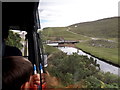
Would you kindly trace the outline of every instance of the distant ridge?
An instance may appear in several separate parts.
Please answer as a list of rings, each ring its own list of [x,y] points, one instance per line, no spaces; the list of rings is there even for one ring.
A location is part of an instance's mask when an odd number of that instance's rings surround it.
[[[109,17],[111,18],[106,18],[94,21],[88,22],[79,23],[68,26],[69,30],[76,33],[92,37],[107,38],[117,38],[118,36],[118,20],[120,20],[120,17]]]
[[[117,18],[115,19],[120,19],[120,16],[115,16],[117,17],[111,17],[100,19],[92,21],[89,21],[77,23],[70,25],[68,27],[80,24],[89,23],[99,21],[108,19],[112,19]]]

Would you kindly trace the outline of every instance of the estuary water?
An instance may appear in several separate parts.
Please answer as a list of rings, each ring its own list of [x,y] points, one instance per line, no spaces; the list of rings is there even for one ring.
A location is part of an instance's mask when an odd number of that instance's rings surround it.
[[[97,64],[100,64],[100,67],[101,71],[105,72],[109,72],[120,76],[120,74],[117,72],[120,72],[120,68],[112,65],[101,60],[86,53],[81,50],[77,49],[78,48],[68,47],[59,47],[57,48],[65,53],[67,53],[67,55],[70,55],[74,53],[78,53],[78,55],[88,56],[86,57],[90,58],[91,57],[95,60],[97,60]]]

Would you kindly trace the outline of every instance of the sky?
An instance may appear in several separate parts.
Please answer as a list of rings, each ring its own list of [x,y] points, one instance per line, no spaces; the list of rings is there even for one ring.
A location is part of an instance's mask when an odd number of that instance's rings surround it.
[[[120,0],[40,0],[39,7],[38,6],[39,14],[40,18],[41,28],[50,27],[63,27],[71,25],[76,23],[80,23],[89,21],[93,21],[105,18],[118,16],[118,3]]]

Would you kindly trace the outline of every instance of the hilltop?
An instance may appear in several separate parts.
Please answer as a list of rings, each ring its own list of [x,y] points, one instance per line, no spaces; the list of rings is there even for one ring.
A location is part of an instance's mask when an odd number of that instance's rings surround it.
[[[45,37],[62,37],[66,39],[70,39],[70,40],[74,38],[74,37],[79,40],[84,39],[86,38],[84,37],[83,36],[98,38],[114,39],[112,38],[118,38],[118,28],[119,26],[120,28],[120,24],[118,27],[118,21],[119,19],[120,21],[120,17],[112,17],[110,18],[106,18],[94,21],[88,22],[79,23],[75,24],[65,27],[48,27],[43,29],[43,33],[47,36]],[[80,36],[81,34],[82,36]]]
[[[120,18],[120,17],[110,17],[112,18],[107,18],[95,21],[89,22],[79,23],[72,25],[68,26],[69,30],[75,33],[81,34],[87,36],[91,37],[104,38],[117,38],[118,36],[118,21]]]

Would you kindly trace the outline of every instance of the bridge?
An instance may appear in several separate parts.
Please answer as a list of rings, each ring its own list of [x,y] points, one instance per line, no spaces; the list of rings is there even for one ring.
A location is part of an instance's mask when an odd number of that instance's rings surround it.
[[[63,44],[72,44],[79,43],[79,41],[76,41],[72,40],[74,41],[66,40],[62,40],[60,41],[48,41],[45,43],[50,44],[54,43]]]
[[[47,41],[46,44],[50,46],[56,47],[69,46],[74,47],[75,42],[76,43],[79,43],[79,41],[72,41],[68,40],[70,41],[63,40],[61,41]]]

